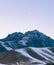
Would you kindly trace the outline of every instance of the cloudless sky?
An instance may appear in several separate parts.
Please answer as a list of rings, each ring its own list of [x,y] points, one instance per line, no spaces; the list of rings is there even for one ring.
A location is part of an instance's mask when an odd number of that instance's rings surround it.
[[[15,32],[20,32],[18,31],[23,32],[30,30],[32,30],[36,29],[40,31],[53,38],[54,38],[54,0],[0,0],[0,38],[4,38],[5,37],[9,34]]]

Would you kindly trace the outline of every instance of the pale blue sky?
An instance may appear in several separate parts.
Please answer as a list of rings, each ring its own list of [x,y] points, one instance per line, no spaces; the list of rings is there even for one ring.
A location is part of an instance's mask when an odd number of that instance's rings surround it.
[[[9,33],[18,32],[19,31],[24,32],[29,30],[33,30],[36,29],[48,35],[48,36],[52,36],[50,37],[54,38],[54,0],[0,0],[0,38],[6,37]]]

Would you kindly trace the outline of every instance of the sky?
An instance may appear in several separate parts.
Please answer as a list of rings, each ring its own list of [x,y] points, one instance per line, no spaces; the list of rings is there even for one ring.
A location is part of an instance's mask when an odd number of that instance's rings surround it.
[[[13,33],[14,32],[20,32],[18,31],[25,33],[23,32],[34,30],[36,29],[44,33],[54,39],[54,0],[0,0],[0,39],[5,37],[9,34]]]

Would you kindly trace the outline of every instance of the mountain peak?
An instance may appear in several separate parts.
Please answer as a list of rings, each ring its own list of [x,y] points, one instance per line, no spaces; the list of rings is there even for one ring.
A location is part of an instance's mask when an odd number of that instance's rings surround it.
[[[13,48],[17,48],[30,47],[54,47],[54,40],[47,36],[41,32],[38,31],[38,30],[35,30],[31,31],[25,32],[25,34],[21,33],[22,32],[17,32],[10,34],[5,38],[0,40],[1,41],[5,43],[5,45],[6,45]]]

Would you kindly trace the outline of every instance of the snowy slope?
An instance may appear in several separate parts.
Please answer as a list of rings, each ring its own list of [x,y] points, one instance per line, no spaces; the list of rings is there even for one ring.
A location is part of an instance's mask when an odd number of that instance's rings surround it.
[[[30,62],[31,64],[35,64],[33,63],[37,64],[41,64],[54,63],[54,48],[48,48],[50,47],[46,48],[39,48],[31,47],[27,47],[29,48],[17,49],[12,50],[14,49],[12,49],[8,50],[7,48],[6,52],[0,53],[0,63],[5,63],[3,64],[8,63],[21,62],[19,63],[24,62]]]

